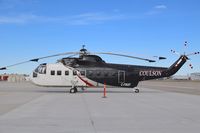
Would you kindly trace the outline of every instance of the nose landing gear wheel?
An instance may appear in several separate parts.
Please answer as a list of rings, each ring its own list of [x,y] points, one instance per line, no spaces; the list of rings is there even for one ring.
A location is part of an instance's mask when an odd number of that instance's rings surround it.
[[[70,89],[70,93],[74,93],[78,92],[77,88],[75,87]]]

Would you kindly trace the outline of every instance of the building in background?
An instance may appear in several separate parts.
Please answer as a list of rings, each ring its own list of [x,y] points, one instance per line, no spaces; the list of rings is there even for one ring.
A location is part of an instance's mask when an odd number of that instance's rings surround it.
[[[4,74],[0,75],[0,81],[4,81],[13,82],[21,82],[26,81],[26,79],[27,75],[21,74]]]
[[[0,81],[7,81],[9,76],[7,74],[4,74],[0,75]]]
[[[200,73],[191,73],[190,77],[192,81],[193,80],[200,80]]]
[[[172,75],[172,80],[190,80],[190,76],[188,75],[174,75],[173,77]]]

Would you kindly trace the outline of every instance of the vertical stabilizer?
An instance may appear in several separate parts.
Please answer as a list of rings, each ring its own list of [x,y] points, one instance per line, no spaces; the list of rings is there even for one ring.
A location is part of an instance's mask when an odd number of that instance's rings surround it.
[[[185,63],[188,59],[189,58],[185,55],[181,55],[179,59],[165,71],[165,76],[168,77],[174,75]]]

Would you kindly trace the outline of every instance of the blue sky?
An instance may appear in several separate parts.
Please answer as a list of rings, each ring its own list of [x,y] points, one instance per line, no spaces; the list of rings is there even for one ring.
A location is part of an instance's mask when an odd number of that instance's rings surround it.
[[[38,57],[59,53],[70,51],[78,51],[82,45],[85,44],[89,51],[100,52],[116,52],[125,53],[138,56],[147,57],[151,57],[156,55],[168,57],[167,60],[149,64],[143,61],[118,57],[108,56],[102,56],[106,62],[129,64],[161,66],[170,66],[178,57],[177,55],[173,55],[169,50],[174,49],[182,53],[185,51],[187,52],[200,51],[200,41],[199,37],[200,33],[200,1],[198,0],[56,0],[0,0],[0,51],[1,57],[0,62],[0,66],[4,66]],[[42,60],[38,63],[31,63],[11,68],[6,71],[1,71],[0,73],[30,73],[39,63],[48,62],[54,63],[59,58],[53,58],[46,60]],[[191,62],[195,68],[192,71],[188,66],[189,62],[180,70],[178,74],[187,74],[191,72],[200,72],[200,55],[191,58]],[[183,45],[186,40],[188,41],[188,48],[184,49]]]

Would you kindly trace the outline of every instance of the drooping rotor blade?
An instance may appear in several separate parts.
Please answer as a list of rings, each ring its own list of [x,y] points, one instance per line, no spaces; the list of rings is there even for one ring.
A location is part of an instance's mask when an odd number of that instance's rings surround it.
[[[11,67],[23,64],[30,62],[28,61],[23,61],[25,62],[21,62],[10,65],[9,66],[1,67],[0,70],[5,70],[9,67]]]
[[[166,57],[159,57],[159,61],[160,60],[168,59]]]
[[[168,59],[166,57],[158,56],[152,56],[158,59],[159,60],[163,60]]]
[[[66,52],[64,53],[56,54],[48,56],[41,57],[32,59],[25,61],[21,62],[6,66],[2,67],[0,67],[0,70],[6,70],[7,68],[19,65],[24,64],[30,62],[37,62],[42,59],[50,58],[58,56],[67,55],[72,55],[70,54],[76,55],[80,53],[81,52]]]
[[[154,60],[144,58],[138,57],[127,55],[114,53],[106,52],[101,52],[99,53],[94,53],[97,54],[103,54],[112,55],[125,57],[137,59],[146,61],[151,62],[157,62]]]
[[[73,54],[76,55],[80,53],[81,52],[66,52],[64,53],[56,54],[54,55],[46,56],[38,58],[35,58],[28,61],[30,61],[37,62],[42,59],[56,57],[56,56],[69,55]]]

